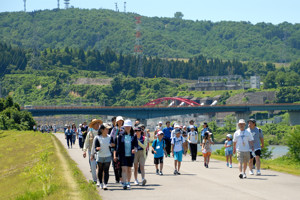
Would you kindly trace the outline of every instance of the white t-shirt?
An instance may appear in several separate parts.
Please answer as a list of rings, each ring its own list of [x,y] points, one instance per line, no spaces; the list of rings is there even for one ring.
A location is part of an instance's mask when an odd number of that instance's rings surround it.
[[[175,137],[171,139],[171,144],[174,144],[174,152],[178,152],[183,150],[183,147],[182,146],[185,141],[185,139],[181,136],[177,137],[179,138]]]
[[[195,144],[197,144],[198,140],[198,133],[195,131],[191,132],[189,132],[188,135],[190,138],[190,143]]]
[[[238,130],[234,133],[233,142],[236,142],[236,150],[242,152],[249,152],[250,145],[249,144],[250,141],[253,141],[253,137],[251,133],[250,134],[247,130],[241,131],[242,130]]]

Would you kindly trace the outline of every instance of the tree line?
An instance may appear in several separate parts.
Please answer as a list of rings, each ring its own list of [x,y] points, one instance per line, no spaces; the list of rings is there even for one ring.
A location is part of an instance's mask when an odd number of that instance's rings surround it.
[[[290,62],[295,61],[299,58],[300,52],[300,24],[293,24],[286,22],[275,25],[263,22],[255,24],[243,21],[239,22],[225,21],[217,22],[184,20],[180,18],[152,17],[142,17],[141,27],[143,52],[147,56],[166,58],[189,58],[201,55],[211,58],[217,58],[229,60],[235,59],[245,61],[282,62]],[[101,9],[94,9],[90,10],[84,9],[73,8],[65,10],[49,10],[29,12],[6,12],[0,13],[0,19],[1,25],[0,34],[2,41],[27,48],[46,49],[50,47],[54,49],[68,46],[74,48],[82,48],[86,50],[94,48],[103,52],[109,46],[118,52],[129,54],[133,52],[135,41],[135,13],[124,13]]]

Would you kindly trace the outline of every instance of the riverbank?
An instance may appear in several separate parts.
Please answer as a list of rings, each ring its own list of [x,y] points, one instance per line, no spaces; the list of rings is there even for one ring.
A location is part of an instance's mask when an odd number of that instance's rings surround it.
[[[0,154],[0,199],[49,199],[53,200],[60,199],[101,199],[96,190],[94,185],[87,182],[81,172],[77,167],[76,163],[72,160],[61,144],[52,134],[27,131],[0,131],[0,147],[3,151]]]

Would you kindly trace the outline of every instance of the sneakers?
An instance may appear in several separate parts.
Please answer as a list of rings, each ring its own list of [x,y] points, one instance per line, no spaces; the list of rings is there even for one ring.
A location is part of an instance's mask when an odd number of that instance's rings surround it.
[[[246,174],[244,172],[243,177],[244,179],[247,178]]]
[[[206,167],[206,163],[204,161],[204,167]]]
[[[177,170],[175,169],[174,171],[174,175],[177,175]]]
[[[131,187],[129,182],[127,185],[127,189],[130,189]]]
[[[103,190],[103,184],[101,182],[99,185],[101,190],[102,188]]]
[[[232,168],[232,164],[231,165],[230,163],[229,168]]]
[[[226,166],[229,167],[229,163],[227,163]]]
[[[242,179],[243,179],[243,174],[241,174],[243,173],[239,174],[239,178]]]
[[[146,182],[147,182],[146,179],[143,179],[142,182],[142,186],[145,186]]]
[[[253,170],[249,170],[249,174],[252,175],[254,175]]]
[[[104,190],[107,190],[108,189],[106,184],[104,184],[103,187]]]
[[[178,171],[177,170],[177,175],[181,175],[182,174]]]
[[[97,182],[96,185],[98,187],[100,187],[101,184]]]
[[[259,171],[258,169],[256,175],[259,176],[261,175],[260,169]]]
[[[139,184],[138,180],[135,180],[134,184],[136,185],[140,185]]]
[[[127,188],[127,186],[124,182],[123,187],[123,189],[126,190]]]
[[[162,171],[160,171],[159,174],[161,177],[163,175]]]
[[[157,169],[156,171],[156,175],[159,175],[159,170]]]

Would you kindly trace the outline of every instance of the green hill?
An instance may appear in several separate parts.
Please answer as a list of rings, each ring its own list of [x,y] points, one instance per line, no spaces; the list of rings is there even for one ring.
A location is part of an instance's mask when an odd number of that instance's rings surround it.
[[[141,26],[143,51],[146,56],[153,56],[173,58],[187,58],[200,55],[200,54],[210,58],[233,59],[244,61],[254,60],[258,61],[287,62],[296,61],[300,54],[300,24],[291,24],[286,22],[276,25],[265,23],[252,24],[248,22],[237,22],[225,21],[214,23],[210,21],[194,21],[171,18],[143,17]],[[135,17],[138,14],[130,13],[124,13],[101,9],[94,9],[90,10],[84,9],[76,9],[58,10],[50,10],[38,11],[30,13],[18,12],[10,12],[0,13],[0,35],[2,42],[25,47],[42,49],[49,48],[63,48],[67,46],[73,48],[82,48],[86,50],[94,48],[103,52],[107,46],[116,51],[126,54],[132,54],[135,42]]]

